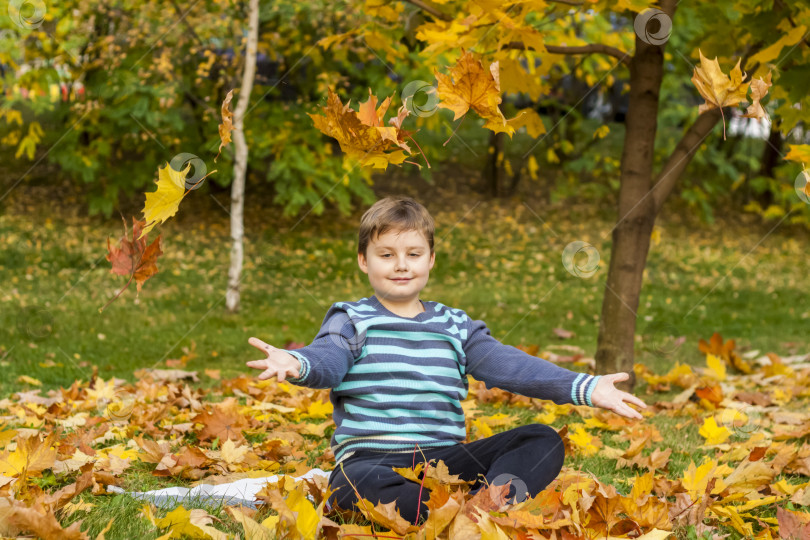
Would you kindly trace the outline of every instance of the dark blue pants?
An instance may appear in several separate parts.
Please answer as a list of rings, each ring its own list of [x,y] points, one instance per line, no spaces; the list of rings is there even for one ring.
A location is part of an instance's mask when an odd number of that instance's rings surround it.
[[[541,424],[532,424],[518,427],[480,440],[443,447],[417,449],[415,453],[383,453],[366,450],[358,451],[345,460],[332,471],[329,480],[330,487],[335,490],[328,502],[330,507],[360,512],[356,505],[358,499],[347,477],[362,497],[374,504],[395,501],[401,516],[413,524],[427,517],[428,510],[425,504],[431,494],[423,485],[419,504],[420,484],[409,480],[393,471],[391,467],[411,467],[415,463],[441,459],[447,465],[450,474],[455,475],[466,481],[474,481],[472,492],[476,492],[487,484],[503,485],[512,480],[508,497],[512,503],[525,500],[527,491],[530,497],[534,497],[554,480],[562,468],[565,455],[563,441],[552,427]],[[478,475],[485,476],[486,484]]]

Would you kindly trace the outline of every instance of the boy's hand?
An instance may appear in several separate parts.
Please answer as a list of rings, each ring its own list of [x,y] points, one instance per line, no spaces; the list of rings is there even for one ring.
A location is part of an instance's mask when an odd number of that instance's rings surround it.
[[[278,349],[254,337],[250,337],[248,343],[268,354],[265,360],[257,360],[246,362],[246,366],[256,369],[260,369],[264,370],[257,378],[261,380],[267,379],[277,374],[278,382],[283,382],[290,375],[295,378],[299,377],[301,366],[300,361],[294,356],[281,349]]]
[[[625,372],[604,375],[598,380],[597,385],[591,396],[591,401],[594,406],[609,409],[623,416],[630,418],[643,419],[641,414],[623,402],[626,401],[633,403],[643,408],[647,407],[645,403],[635,396],[614,387],[614,381],[621,381],[629,378],[629,374]]]

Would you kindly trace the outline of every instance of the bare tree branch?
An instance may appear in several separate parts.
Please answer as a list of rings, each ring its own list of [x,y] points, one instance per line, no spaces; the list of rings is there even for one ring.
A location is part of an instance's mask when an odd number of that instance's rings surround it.
[[[433,7],[426,4],[420,0],[404,0],[407,2],[440,19],[446,21],[450,21],[454,18],[447,14],[443,13],[439,11]]]
[[[697,120],[693,123],[684,135],[670,156],[656,180],[652,188],[655,210],[655,214],[657,215],[676,183],[694,155],[697,149],[721,118],[720,108],[713,108],[698,116]]]
[[[545,45],[546,50],[553,54],[572,55],[597,53],[604,54],[615,57],[628,66],[630,66],[631,54],[616,48],[602,44],[589,44],[582,46],[565,46]],[[528,47],[520,42],[511,42],[506,45],[506,48],[524,50]]]

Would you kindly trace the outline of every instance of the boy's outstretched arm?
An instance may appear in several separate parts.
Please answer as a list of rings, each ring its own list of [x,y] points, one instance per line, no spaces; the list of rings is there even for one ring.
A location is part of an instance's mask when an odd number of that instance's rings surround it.
[[[263,379],[276,374],[280,381],[285,379],[293,384],[313,388],[333,388],[339,385],[352,365],[359,349],[354,325],[345,310],[332,305],[325,317],[320,330],[311,344],[302,348],[291,350],[278,349],[255,338],[250,338],[249,343],[267,352],[268,356],[267,360],[257,360],[245,363],[250,367],[265,370],[258,378]]]
[[[529,397],[550,400],[558,404],[570,404],[603,407],[631,418],[641,418],[640,414],[623,402],[628,401],[646,408],[642,401],[628,393],[620,391],[613,386],[613,381],[623,380],[628,374],[592,375],[575,372],[556,365],[544,359],[532,356],[512,346],[504,345],[490,335],[490,331],[484,322],[465,315],[465,327],[467,331],[467,340],[463,343],[466,360],[466,373],[486,383],[488,387],[496,387]]]

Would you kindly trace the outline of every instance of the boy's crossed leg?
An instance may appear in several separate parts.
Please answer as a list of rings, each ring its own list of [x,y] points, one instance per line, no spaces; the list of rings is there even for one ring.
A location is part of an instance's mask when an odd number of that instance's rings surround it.
[[[355,505],[357,498],[347,476],[361,496],[374,504],[396,501],[401,516],[412,523],[427,517],[428,511],[424,502],[429,499],[430,491],[423,487],[419,501],[420,484],[406,479],[392,470],[392,467],[410,467],[415,463],[441,459],[447,466],[450,474],[457,475],[464,480],[476,482],[473,486],[472,494],[486,486],[480,481],[479,474],[484,476],[487,484],[503,485],[512,480],[507,499],[517,503],[525,499],[526,495],[517,491],[525,489],[531,497],[535,496],[554,480],[561,470],[565,456],[563,442],[555,430],[547,425],[533,424],[519,427],[473,442],[438,448],[422,448],[414,453],[388,454],[370,451],[360,451],[343,462],[343,470],[338,466],[330,476],[329,484],[336,491],[329,500],[330,506],[359,511]]]

